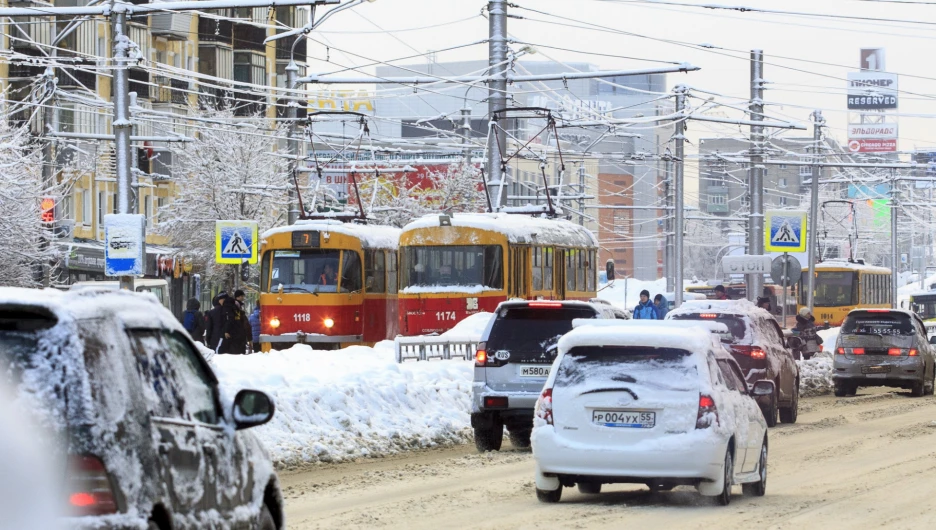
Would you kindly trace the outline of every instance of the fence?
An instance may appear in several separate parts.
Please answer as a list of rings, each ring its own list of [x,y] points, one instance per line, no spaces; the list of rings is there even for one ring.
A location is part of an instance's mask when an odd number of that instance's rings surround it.
[[[462,339],[450,339],[446,338],[417,336],[418,337],[397,337],[394,342],[396,362],[400,363],[410,359],[425,361],[433,359],[447,360],[456,359],[473,360],[478,344],[478,340]]]

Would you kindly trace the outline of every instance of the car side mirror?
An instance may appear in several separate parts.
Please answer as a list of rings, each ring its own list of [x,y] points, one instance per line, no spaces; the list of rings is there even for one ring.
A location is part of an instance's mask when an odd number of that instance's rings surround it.
[[[269,422],[273,418],[275,410],[275,405],[273,401],[266,393],[254,390],[242,390],[235,396],[233,407],[233,417],[236,429],[239,430],[262,425]]]
[[[935,336],[929,338],[929,343],[932,344],[936,344],[936,335],[933,335]]]
[[[767,396],[773,395],[775,390],[775,385],[773,381],[767,380],[757,380],[753,385],[749,394],[754,397]]]

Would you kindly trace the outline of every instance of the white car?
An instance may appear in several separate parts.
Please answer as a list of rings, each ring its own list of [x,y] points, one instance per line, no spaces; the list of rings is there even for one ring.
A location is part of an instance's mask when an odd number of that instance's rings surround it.
[[[686,322],[621,321],[576,321],[577,327],[559,339],[557,356],[536,407],[532,440],[537,498],[543,502],[559,502],[563,488],[577,484],[581,493],[599,494],[603,483],[643,483],[653,491],[668,490],[678,485],[695,485],[703,496],[716,496],[721,505],[729,504],[732,484],[742,484],[744,494],[760,496],[766,492],[767,466],[767,425],[753,395],[771,395],[775,389],[772,380],[757,381],[749,391],[739,366],[707,328]]]

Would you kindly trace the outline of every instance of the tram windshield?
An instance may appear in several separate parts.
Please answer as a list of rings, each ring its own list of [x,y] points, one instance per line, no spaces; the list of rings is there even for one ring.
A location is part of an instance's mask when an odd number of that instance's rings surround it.
[[[306,293],[348,293],[362,290],[362,270],[360,258],[357,252],[347,250],[315,249],[313,250],[273,250],[272,266],[270,268],[270,279],[268,292],[279,292],[280,286],[284,287],[282,292]]]
[[[502,247],[495,245],[470,245],[466,246],[417,246],[404,248],[401,278],[402,288],[417,287],[451,286],[497,289],[503,289],[503,254]]]

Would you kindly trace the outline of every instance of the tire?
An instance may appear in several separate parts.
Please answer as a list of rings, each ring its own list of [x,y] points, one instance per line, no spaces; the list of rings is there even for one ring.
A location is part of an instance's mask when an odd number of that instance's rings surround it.
[[[723,478],[724,482],[722,492],[717,495],[716,498],[717,503],[722,506],[726,506],[730,504],[731,493],[733,477],[733,460],[730,448],[726,452],[726,453],[723,471],[724,476]]]
[[[777,418],[778,414],[778,400],[777,389],[771,397],[771,402],[766,408],[762,407],[762,411],[768,427],[776,427],[778,420]]]
[[[834,395],[837,397],[845,397],[849,392],[851,386],[847,383],[839,381],[834,381]]]
[[[753,483],[747,483],[742,485],[743,494],[747,496],[764,496],[766,492],[767,482],[767,463],[768,449],[767,440],[765,439],[763,443],[758,467],[760,476],[760,481]]]
[[[267,505],[264,504],[261,511],[260,516],[258,521],[257,530],[278,530],[274,519]]]
[[[781,407],[779,411],[780,421],[785,424],[792,424],[796,422],[798,415],[799,387],[799,380],[797,379],[794,384],[795,384],[792,403],[789,407]]]
[[[921,397],[925,395],[925,384],[922,380],[914,383],[911,389],[911,397]]]
[[[931,379],[928,386],[925,390],[925,394],[928,395],[934,395],[934,391],[936,391],[936,374],[934,374],[934,378]]]
[[[513,447],[524,449],[529,448],[531,444],[531,429],[527,429],[523,430],[508,430],[509,439]]]
[[[555,490],[549,491],[543,490],[536,488],[536,494],[537,498],[540,502],[547,503],[557,503],[560,501],[563,487],[561,485]]]
[[[858,383],[851,383],[847,388],[847,394],[850,396],[855,396],[859,387]]]
[[[499,451],[502,445],[503,439],[503,425],[499,422],[495,422],[493,426],[487,429],[479,428],[474,428],[474,439],[477,450],[481,453],[492,451]]]
[[[602,484],[598,483],[579,483],[577,486],[579,492],[583,494],[599,494],[601,491]]]

